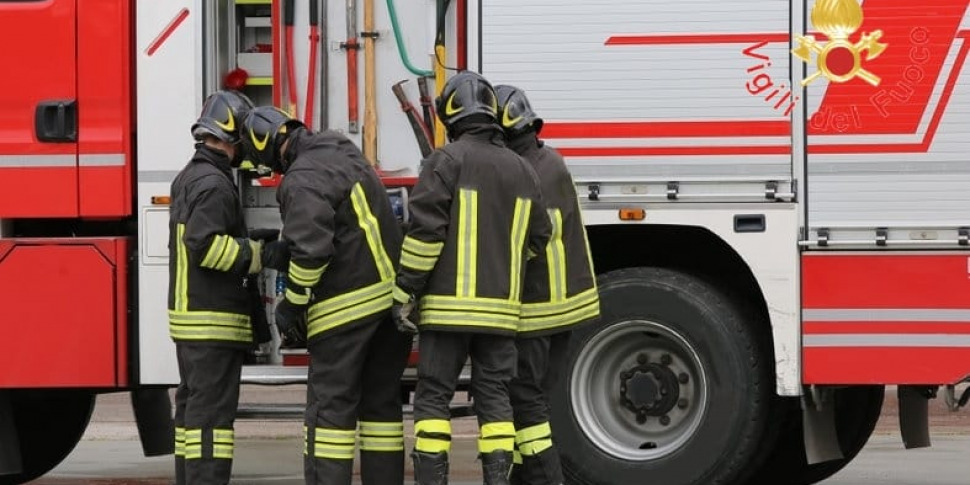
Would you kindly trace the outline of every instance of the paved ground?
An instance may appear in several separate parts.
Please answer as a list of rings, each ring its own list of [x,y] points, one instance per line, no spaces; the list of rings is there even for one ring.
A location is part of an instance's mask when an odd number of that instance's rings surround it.
[[[932,416],[934,448],[904,451],[896,431],[895,398],[888,395],[883,417],[869,445],[847,469],[823,484],[831,485],[967,485],[970,481],[970,412],[951,414],[945,411],[940,401],[934,402]],[[100,396],[92,423],[82,442],[71,456],[48,476],[32,483],[36,485],[79,485],[170,484],[172,457],[144,458],[141,453],[129,404],[125,394]],[[302,484],[302,444],[300,440],[303,424],[293,421],[247,421],[237,423],[237,454],[233,484]],[[454,422],[456,438],[451,485],[481,484],[479,466],[474,457],[476,425],[473,419],[459,419]],[[299,402],[303,395],[303,387],[263,388],[247,386],[243,393],[243,402]]]

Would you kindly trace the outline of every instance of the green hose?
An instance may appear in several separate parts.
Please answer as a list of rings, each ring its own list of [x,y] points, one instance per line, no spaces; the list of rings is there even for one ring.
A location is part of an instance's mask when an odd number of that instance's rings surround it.
[[[392,26],[396,42],[401,59],[405,67],[412,73],[418,76],[429,77],[434,75],[433,71],[419,69],[412,64],[409,59],[400,30],[394,0],[387,0],[387,5]]]

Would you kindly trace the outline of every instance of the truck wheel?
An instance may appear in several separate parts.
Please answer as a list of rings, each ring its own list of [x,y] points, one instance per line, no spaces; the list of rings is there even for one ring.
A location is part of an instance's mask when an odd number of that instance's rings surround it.
[[[552,413],[554,434],[569,483],[588,485],[638,485],[646,482],[670,485],[718,485],[730,483],[750,461],[765,430],[771,385],[764,356],[752,330],[734,304],[708,284],[693,276],[665,269],[639,268],[610,272],[600,279],[601,317],[598,322],[573,331],[563,382],[552,393]]]
[[[0,475],[0,485],[11,485],[24,483],[39,477],[50,471],[69,455],[83,435],[91,416],[96,398],[92,393],[79,391],[12,391],[10,396],[24,470],[18,475]]]
[[[835,390],[834,396],[836,428],[840,445],[843,451],[844,459],[810,465],[806,462],[802,423],[802,413],[797,400],[790,399],[789,417],[775,446],[762,466],[746,483],[746,485],[775,485],[782,482],[788,485],[808,485],[820,482],[832,476],[851,462],[864,447],[872,433],[880,417],[885,391],[884,386],[854,386]]]

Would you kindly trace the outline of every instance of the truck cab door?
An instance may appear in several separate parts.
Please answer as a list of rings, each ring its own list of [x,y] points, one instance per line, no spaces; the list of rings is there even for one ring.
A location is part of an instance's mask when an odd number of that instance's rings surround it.
[[[0,76],[0,217],[69,217],[78,215],[78,174],[76,53],[76,0],[22,0],[0,2],[0,65],[4,66],[4,75]]]

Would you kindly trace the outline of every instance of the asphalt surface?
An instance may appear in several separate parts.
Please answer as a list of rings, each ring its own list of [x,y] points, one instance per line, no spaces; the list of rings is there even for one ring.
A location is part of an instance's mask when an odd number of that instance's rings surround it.
[[[933,429],[933,448],[904,451],[896,430],[895,397],[889,394],[881,421],[865,450],[843,471],[822,484],[832,485],[970,485],[970,414],[966,411],[953,414],[946,412],[939,401],[934,402],[931,417]],[[82,441],[68,459],[44,478],[31,482],[35,485],[109,485],[136,484],[151,485],[172,483],[172,456],[146,458],[141,454],[127,394],[100,395],[93,419]],[[236,455],[233,484],[302,484],[302,423],[293,420],[279,421],[244,420],[236,424]],[[481,484],[479,464],[475,459],[476,423],[472,418],[454,419],[455,442],[453,446],[452,485]],[[272,402],[295,403],[304,397],[302,386],[267,388],[245,386],[242,402],[261,403]],[[410,423],[406,423],[406,436],[411,434]],[[409,465],[406,483],[412,483]]]

